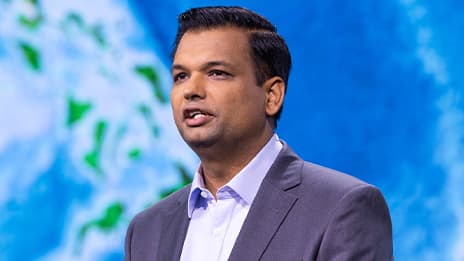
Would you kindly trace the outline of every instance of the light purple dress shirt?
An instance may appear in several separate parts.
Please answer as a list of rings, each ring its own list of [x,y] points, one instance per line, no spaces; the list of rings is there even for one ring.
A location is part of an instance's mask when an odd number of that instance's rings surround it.
[[[266,174],[277,157],[282,148],[282,144],[275,133],[268,142],[254,158],[231,180],[217,191],[217,200],[213,197],[212,193],[205,188],[204,182],[201,173],[201,167],[199,167],[192,182],[188,205],[188,213],[190,221],[180,260],[183,261],[218,261],[227,260],[257,192]]]

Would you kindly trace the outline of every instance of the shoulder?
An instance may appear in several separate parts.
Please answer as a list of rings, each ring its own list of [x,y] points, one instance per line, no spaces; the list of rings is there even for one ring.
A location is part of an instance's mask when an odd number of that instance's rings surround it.
[[[322,203],[335,207],[342,202],[350,201],[357,202],[361,199],[367,199],[385,204],[385,201],[379,189],[373,185],[368,183],[353,176],[345,173],[305,161],[301,161],[301,173],[300,196],[304,197],[308,196],[314,199],[315,198],[319,199]]]
[[[305,191],[320,191],[325,193],[336,194],[342,193],[359,186],[365,186],[374,187],[355,177],[345,173],[309,162],[302,160],[284,141],[282,150],[274,163],[274,164],[270,171],[269,179],[275,181],[275,183],[281,183],[281,181],[288,183],[293,183],[301,185],[306,188]]]
[[[349,191],[364,187],[373,189],[375,187],[351,175],[332,169],[325,167],[309,162],[301,161],[302,166],[300,176],[301,174],[302,184],[304,186],[308,186],[316,190],[321,191],[325,193],[336,194],[343,194]]]
[[[296,154],[284,142],[284,146],[279,156],[276,160],[272,173],[270,173],[271,178],[275,184],[284,184],[281,188],[299,198],[304,202],[313,205],[320,205],[319,209],[332,210],[337,207],[340,203],[355,197],[367,197],[373,200],[378,201],[382,204],[386,204],[379,189],[374,186],[351,175],[329,168],[309,162],[303,160]]]
[[[322,221],[323,234],[319,254],[322,260],[392,260],[392,225],[388,206],[380,190],[374,186],[349,175],[304,161],[302,171],[302,180],[300,194],[303,201],[312,205],[320,212],[315,215]]]

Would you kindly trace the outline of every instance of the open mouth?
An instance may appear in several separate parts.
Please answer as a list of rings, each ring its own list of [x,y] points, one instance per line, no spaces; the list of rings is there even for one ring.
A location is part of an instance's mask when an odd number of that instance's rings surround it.
[[[187,119],[198,119],[212,115],[208,113],[200,110],[186,110],[184,113],[184,117]]]
[[[201,111],[190,111],[192,112],[188,112],[187,117],[189,118],[196,119],[201,118],[207,116],[207,114]]]

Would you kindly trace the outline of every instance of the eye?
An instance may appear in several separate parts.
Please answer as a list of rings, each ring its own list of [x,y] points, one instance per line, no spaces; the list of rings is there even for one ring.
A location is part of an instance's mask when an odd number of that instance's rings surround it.
[[[184,81],[188,77],[187,73],[183,72],[179,72],[181,73],[177,73],[173,75],[173,79],[174,83],[176,83]]]
[[[224,71],[220,70],[212,70],[207,74],[211,77],[217,79],[226,79],[232,76],[228,73]]]

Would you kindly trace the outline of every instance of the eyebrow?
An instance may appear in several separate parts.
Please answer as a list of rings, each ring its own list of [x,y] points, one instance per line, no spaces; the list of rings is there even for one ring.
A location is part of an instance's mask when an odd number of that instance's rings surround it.
[[[201,70],[206,70],[212,67],[217,66],[222,66],[230,68],[233,68],[233,65],[227,62],[218,60],[220,61],[210,61],[201,66]],[[184,66],[179,64],[173,64],[171,70],[171,71],[176,70],[186,70],[188,69]]]
[[[178,70],[185,70],[187,69],[183,66],[178,64],[173,64],[171,68],[171,71],[173,71],[177,69]]]

